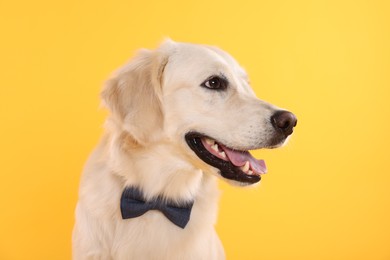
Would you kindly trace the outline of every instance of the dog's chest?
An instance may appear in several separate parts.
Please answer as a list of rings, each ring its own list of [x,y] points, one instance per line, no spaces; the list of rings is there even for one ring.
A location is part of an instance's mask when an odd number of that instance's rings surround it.
[[[187,227],[183,229],[171,223],[160,211],[152,210],[137,218],[125,220],[121,220],[117,228],[117,232],[111,246],[113,259],[222,259],[215,256],[224,253],[218,237],[213,227],[207,228],[200,226],[197,219],[190,220]]]

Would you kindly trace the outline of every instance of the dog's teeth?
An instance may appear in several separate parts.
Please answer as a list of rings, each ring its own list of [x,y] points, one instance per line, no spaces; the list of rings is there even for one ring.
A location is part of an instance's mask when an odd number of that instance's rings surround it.
[[[205,138],[205,142],[211,146],[213,146],[215,143],[215,141],[209,138]]]
[[[226,155],[224,151],[220,152],[219,154],[222,158],[226,159]]]
[[[248,172],[249,168],[249,161],[246,161],[245,165],[241,167],[241,170],[246,173]]]
[[[211,146],[211,150],[212,149],[217,152],[219,152],[218,144],[215,144]]]
[[[248,175],[252,175],[253,173],[252,169],[251,171],[250,169],[247,173]]]

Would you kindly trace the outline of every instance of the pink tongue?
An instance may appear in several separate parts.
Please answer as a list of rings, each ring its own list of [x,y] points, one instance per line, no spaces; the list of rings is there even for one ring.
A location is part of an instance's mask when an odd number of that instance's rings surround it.
[[[235,151],[228,148],[224,146],[222,146],[222,147],[232,164],[238,167],[245,165],[246,161],[250,161],[249,162],[253,171],[259,173],[266,173],[267,169],[264,160],[258,160],[251,155],[248,151]]]

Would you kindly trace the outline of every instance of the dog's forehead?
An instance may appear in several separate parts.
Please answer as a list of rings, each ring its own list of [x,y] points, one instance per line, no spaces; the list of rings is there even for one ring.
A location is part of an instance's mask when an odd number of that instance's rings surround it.
[[[241,79],[247,81],[248,77],[245,71],[231,55],[220,49],[212,46],[183,43],[176,43],[175,51],[170,55],[168,65],[170,62],[171,67],[176,69],[174,70],[181,70],[187,77],[191,75],[195,77],[207,77],[213,74],[229,74],[227,76],[233,76]]]
[[[247,80],[248,78],[248,76],[246,72],[236,60],[228,53],[221,49],[214,46],[204,46],[207,48],[218,54],[221,57],[232,67],[233,67],[238,76],[243,78]]]

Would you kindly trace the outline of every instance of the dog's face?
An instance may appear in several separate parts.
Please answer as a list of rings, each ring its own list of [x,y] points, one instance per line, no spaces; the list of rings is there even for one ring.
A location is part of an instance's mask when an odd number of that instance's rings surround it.
[[[258,182],[267,170],[264,161],[253,158],[247,150],[278,147],[284,143],[296,124],[296,119],[293,114],[258,99],[249,85],[247,74],[230,55],[216,48],[198,45],[178,43],[168,41],[155,51],[146,51],[121,70],[115,78],[110,81],[103,93],[103,98],[125,130],[130,133],[138,144],[146,146],[161,141],[173,143],[191,162],[205,171],[213,173],[244,185]]]

